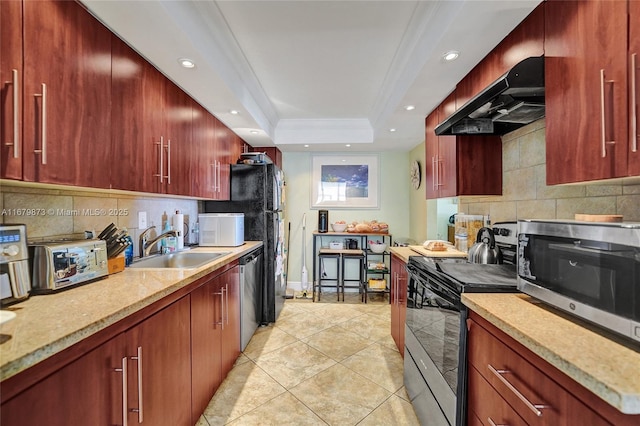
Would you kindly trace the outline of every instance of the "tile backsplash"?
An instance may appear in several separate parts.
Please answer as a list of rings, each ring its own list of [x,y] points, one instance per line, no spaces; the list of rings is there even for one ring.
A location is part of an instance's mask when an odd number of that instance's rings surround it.
[[[169,198],[151,195],[128,193],[120,191],[97,190],[47,185],[29,184],[3,180],[0,184],[0,210],[2,214],[2,223],[23,223],[27,225],[28,240],[38,241],[67,238],[84,238],[84,231],[95,231],[96,235],[112,222],[120,228],[127,228],[134,241],[134,252],[137,257],[138,250],[138,238],[143,229],[138,228],[138,212],[147,212],[147,226],[156,226],[155,230],[151,232],[151,236],[159,235],[167,218],[170,222],[176,210],[180,210],[184,215],[187,224],[184,228],[185,234],[185,243],[194,241],[193,225],[197,222],[198,208],[198,201],[184,198]]]
[[[596,214],[616,214],[623,215],[625,221],[640,221],[640,178],[631,178],[582,184],[546,186],[545,120],[542,119],[502,137],[503,175],[503,195],[487,197],[459,197],[459,213],[490,215],[492,223],[503,221],[531,218],[542,219],[573,219],[575,213]]]

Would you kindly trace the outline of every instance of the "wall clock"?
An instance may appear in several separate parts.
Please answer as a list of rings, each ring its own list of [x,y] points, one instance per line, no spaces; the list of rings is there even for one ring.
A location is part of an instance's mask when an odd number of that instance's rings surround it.
[[[414,160],[411,166],[410,175],[411,182],[414,189],[418,189],[420,185],[421,181],[421,174],[420,163],[416,160]]]

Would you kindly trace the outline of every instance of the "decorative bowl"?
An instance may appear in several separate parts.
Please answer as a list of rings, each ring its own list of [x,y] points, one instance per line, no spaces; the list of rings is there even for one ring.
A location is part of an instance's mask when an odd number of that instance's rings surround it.
[[[332,223],[331,226],[333,231],[336,232],[343,232],[346,230],[347,226],[347,224]]]
[[[387,246],[387,244],[385,243],[369,243],[369,247],[372,252],[377,253],[382,253],[386,250]]]

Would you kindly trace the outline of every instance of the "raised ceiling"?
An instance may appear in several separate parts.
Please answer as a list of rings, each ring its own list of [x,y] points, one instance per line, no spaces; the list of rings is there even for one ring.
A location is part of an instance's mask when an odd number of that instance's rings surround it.
[[[367,151],[410,150],[424,140],[424,118],[487,53],[533,10],[540,0],[500,1],[404,1],[322,1],[308,0],[286,1],[191,1],[123,1],[83,0],[84,5],[97,17],[212,113],[253,146],[276,146],[283,151]],[[457,61],[445,62],[441,56],[452,49],[461,53]],[[178,58],[190,58],[197,64],[193,70],[179,66]],[[405,111],[406,105],[415,105],[415,110]]]

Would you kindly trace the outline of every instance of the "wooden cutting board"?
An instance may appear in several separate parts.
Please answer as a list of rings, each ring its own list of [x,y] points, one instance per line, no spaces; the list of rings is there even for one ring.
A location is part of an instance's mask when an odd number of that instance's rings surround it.
[[[465,258],[467,257],[467,253],[463,252],[451,247],[447,247],[447,251],[437,251],[427,250],[424,246],[418,245],[410,245],[409,248],[415,252],[423,256],[432,257],[437,257],[444,258],[448,257]]]

